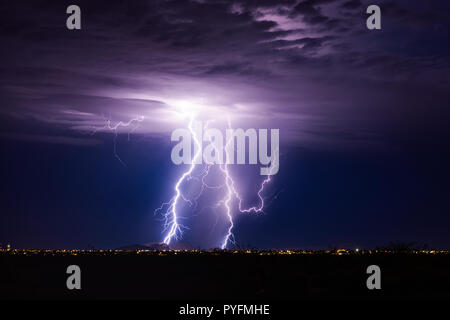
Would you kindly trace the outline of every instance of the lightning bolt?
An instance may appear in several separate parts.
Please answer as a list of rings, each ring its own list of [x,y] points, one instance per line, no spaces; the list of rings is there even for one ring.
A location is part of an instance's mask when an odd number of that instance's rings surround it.
[[[173,238],[177,239],[181,236],[182,232],[182,226],[179,222],[179,216],[177,210],[177,206],[181,198],[182,199],[190,203],[192,202],[185,198],[182,194],[180,187],[183,182],[187,179],[191,178],[191,175],[194,170],[196,166],[196,162],[201,155],[200,141],[196,136],[194,131],[192,127],[194,119],[191,115],[188,127],[194,140],[194,142],[197,146],[197,150],[195,154],[191,165],[187,171],[182,174],[182,175],[176,183],[174,188],[175,194],[169,202],[165,203],[159,208],[154,213],[163,210],[164,206],[168,206],[167,210],[163,214],[165,221],[164,225],[164,229],[168,231],[163,241],[168,246]]]
[[[179,222],[181,218],[177,211],[177,207],[181,200],[193,205],[192,201],[184,196],[181,190],[181,186],[183,182],[195,179],[201,181],[201,188],[198,194],[194,197],[194,201],[197,201],[203,193],[205,189],[217,189],[226,188],[226,192],[223,198],[214,207],[224,206],[226,216],[229,223],[226,233],[221,243],[221,248],[225,249],[229,242],[235,243],[234,236],[232,231],[234,227],[232,204],[233,200],[238,200],[238,211],[242,213],[259,213],[263,211],[265,206],[263,194],[265,185],[271,181],[271,176],[269,175],[263,180],[257,193],[259,205],[247,208],[243,208],[243,199],[236,190],[234,180],[229,170],[226,161],[218,167],[224,176],[224,183],[217,186],[210,186],[205,180],[208,175],[213,164],[207,164],[203,172],[199,178],[192,175],[198,160],[201,156],[201,141],[202,137],[197,137],[193,128],[193,124],[195,119],[194,115],[190,115],[189,120],[188,128],[194,140],[197,152],[194,155],[192,163],[188,169],[180,177],[175,184],[174,189],[175,194],[169,201],[164,203],[154,211],[157,213],[166,209],[163,213],[164,223],[164,228],[167,232],[163,241],[168,246],[173,239],[179,239],[182,235],[182,229],[187,228]],[[122,127],[129,127],[136,124],[128,134],[128,141],[130,138],[130,134],[136,130],[139,123],[144,120],[144,116],[139,116],[126,122],[120,121],[114,124],[111,119],[106,120],[106,124],[102,127],[95,128],[92,134],[102,131],[114,131],[114,155],[122,165],[126,166],[118,154],[117,149],[117,145],[118,129]],[[223,148],[228,160],[228,146],[231,140],[228,140]],[[212,120],[208,120],[204,129],[206,129]],[[213,144],[214,147],[218,153],[217,145]],[[227,127],[231,128],[230,120]]]
[[[201,181],[201,188],[194,200],[196,201],[203,193],[205,189],[217,189],[226,188],[225,196],[213,207],[223,206],[228,223],[225,235],[221,243],[221,249],[225,249],[230,242],[235,243],[233,232],[234,225],[232,203],[234,200],[238,200],[238,211],[242,213],[258,213],[263,212],[265,206],[263,194],[265,187],[271,180],[270,174],[263,180],[257,193],[259,201],[258,205],[247,208],[243,208],[243,199],[237,191],[235,187],[235,181],[229,170],[227,163],[221,164],[219,167],[224,177],[224,183],[218,186],[211,186],[206,183],[205,178],[209,175],[212,164],[207,164],[205,169],[199,178],[191,175],[196,166],[195,164],[201,155],[200,148],[200,142],[192,127],[194,117],[191,116],[188,127],[198,148],[191,165],[187,171],[183,173],[176,183],[174,188],[175,194],[170,201],[162,204],[155,212],[161,211],[167,208],[163,213],[164,223],[164,230],[168,230],[163,242],[169,246],[172,239],[179,239],[182,235],[182,230],[183,226],[179,223],[179,215],[177,211],[177,205],[181,199],[192,205],[192,201],[184,197],[180,187],[183,182],[192,179],[196,179]],[[229,139],[224,147],[227,159],[228,157],[228,151]],[[214,149],[218,152],[217,146],[213,143]],[[211,121],[208,121],[204,129],[206,129]],[[228,128],[232,127],[228,119]]]
[[[225,180],[227,191],[225,198],[221,201],[224,203],[226,215],[228,219],[229,223],[229,228],[228,226],[227,232],[221,245],[221,249],[225,249],[229,241],[234,238],[232,231],[234,226],[233,217],[231,211],[230,203],[233,197],[236,193],[234,186],[234,182],[228,170],[227,164],[221,165],[221,170],[225,175]]]
[[[238,208],[239,212],[244,213],[259,213],[263,212],[265,206],[264,199],[262,195],[266,184],[271,181],[271,175],[267,175],[261,184],[257,194],[259,199],[259,205],[247,208],[242,208],[243,199],[236,190],[234,181],[228,169],[226,164],[222,169],[226,176],[226,184],[228,192],[226,196],[224,201],[226,209],[226,214],[228,218],[229,222],[229,227],[227,232],[222,242],[221,249],[225,249],[230,241],[235,244],[234,237],[232,230],[234,226],[233,217],[231,213],[231,208],[229,207],[229,203],[233,195],[238,201]]]
[[[124,166],[126,167],[125,163],[122,160],[119,156],[117,150],[117,140],[118,134],[117,130],[121,127],[129,127],[134,124],[138,124],[144,120],[144,116],[139,116],[137,117],[132,119],[127,122],[124,122],[120,121],[113,125],[110,117],[106,122],[105,126],[97,128],[94,128],[92,135],[93,135],[100,131],[113,131],[114,133],[114,155],[117,160]],[[134,132],[137,129],[138,125],[135,125],[132,129],[132,130],[128,132],[128,140],[130,140],[130,134]]]
[[[267,175],[267,177],[263,180],[257,193],[259,200],[259,205],[251,207],[244,209],[242,206],[243,199],[242,198],[237,191],[235,187],[235,183],[228,169],[227,161],[221,168],[221,169],[225,175],[225,179],[227,188],[227,194],[223,200],[226,210],[226,214],[228,218],[229,224],[226,235],[223,240],[221,245],[221,249],[225,249],[230,241],[234,244],[234,236],[232,232],[234,226],[233,217],[231,213],[231,209],[229,204],[233,196],[238,200],[238,208],[239,212],[244,213],[251,213],[249,212],[258,213],[263,212],[264,206],[264,199],[262,195],[266,184],[271,181],[271,175]],[[228,159],[228,146],[231,140],[228,140],[225,146],[226,159]],[[230,120],[228,118],[228,127],[231,128]]]

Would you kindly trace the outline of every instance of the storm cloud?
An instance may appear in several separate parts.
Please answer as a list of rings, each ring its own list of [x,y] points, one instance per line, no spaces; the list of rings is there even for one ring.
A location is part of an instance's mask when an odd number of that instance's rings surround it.
[[[3,50],[0,64],[1,74],[2,117],[21,122],[31,118],[43,122],[40,131],[46,131],[45,126],[63,130],[85,131],[102,125],[106,118],[121,122],[142,114],[146,119],[137,132],[144,133],[162,133],[170,131],[171,107],[177,100],[202,101],[202,107],[214,106],[260,125],[285,128],[285,138],[309,145],[324,145],[354,144],[357,136],[369,145],[404,128],[420,131],[434,131],[433,120],[442,118],[442,101],[448,101],[449,72],[448,43],[431,47],[429,38],[444,39],[448,34],[448,11],[443,11],[439,3],[409,5],[408,1],[381,1],[379,5],[383,8],[383,29],[377,33],[365,29],[365,1],[305,1],[130,1],[82,1],[78,3],[82,10],[82,30],[73,32],[65,28],[67,2],[35,1],[2,2],[1,10],[4,14],[0,26]],[[411,117],[411,113],[427,113],[425,122],[418,124]],[[408,30],[424,23],[429,28],[410,36]],[[440,96],[440,105],[429,105],[429,96]],[[420,98],[410,96],[411,91],[418,92]]]

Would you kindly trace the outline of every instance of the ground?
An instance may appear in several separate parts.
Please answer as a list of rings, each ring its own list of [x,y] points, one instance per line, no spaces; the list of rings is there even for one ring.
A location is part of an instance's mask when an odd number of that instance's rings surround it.
[[[319,252],[302,253],[286,252],[276,254],[268,252],[137,252],[98,251],[92,252],[49,252],[16,251],[0,253],[0,298],[39,299],[142,299],[165,300],[248,300],[351,299],[405,299],[409,298],[450,299],[450,253],[357,253],[343,254]],[[70,265],[78,265],[81,270],[81,290],[67,290],[66,285],[66,268]],[[365,271],[369,265],[378,265],[381,269],[381,290],[368,290],[366,284],[368,276]]]

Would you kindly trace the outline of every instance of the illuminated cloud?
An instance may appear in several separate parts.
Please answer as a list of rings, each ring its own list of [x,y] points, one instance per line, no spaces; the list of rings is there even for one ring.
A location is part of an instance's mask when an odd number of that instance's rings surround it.
[[[86,13],[83,31],[70,33],[60,27],[61,15],[58,7],[50,6],[48,1],[37,1],[27,5],[20,15],[10,14],[18,9],[15,3],[2,3],[1,8],[5,15],[2,21],[5,52],[0,65],[2,76],[0,87],[3,115],[23,122],[31,120],[41,122],[40,134],[48,134],[46,127],[50,127],[59,136],[58,130],[73,129],[73,134],[83,133],[104,124],[106,120],[125,121],[137,116],[146,117],[135,133],[165,135],[184,123],[177,115],[177,107],[182,101],[198,105],[205,117],[232,113],[237,126],[283,128],[282,140],[310,147],[367,146],[384,144],[382,137],[400,127],[411,127],[411,118],[397,115],[421,110],[424,104],[406,93],[420,86],[424,97],[431,94],[445,96],[444,91],[430,85],[437,77],[443,89],[449,82],[449,65],[445,58],[448,46],[432,47],[427,55],[415,46],[418,37],[426,40],[427,34],[418,33],[414,38],[400,36],[388,27],[399,21],[413,25],[426,24],[443,34],[448,21],[442,11],[421,10],[420,6],[410,7],[407,2],[384,1],[380,4],[386,12],[383,22],[386,27],[381,34],[373,34],[364,29],[364,7],[368,1],[285,1],[154,1],[135,3],[82,1],[78,4]],[[434,108],[429,111],[429,118],[437,116]],[[421,130],[427,130],[429,123],[421,123]],[[404,101],[400,106],[394,103],[399,100]]]

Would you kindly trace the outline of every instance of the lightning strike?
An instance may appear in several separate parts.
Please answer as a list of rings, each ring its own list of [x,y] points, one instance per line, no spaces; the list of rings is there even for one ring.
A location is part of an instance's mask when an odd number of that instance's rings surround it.
[[[227,218],[228,218],[229,224],[227,231],[221,244],[221,249],[225,249],[229,242],[235,243],[232,231],[234,227],[234,223],[232,214],[230,204],[234,196],[238,201],[238,208],[239,212],[244,213],[251,213],[249,212],[259,213],[263,211],[264,207],[264,198],[262,197],[262,193],[266,184],[271,181],[271,177],[269,174],[262,182],[257,194],[259,199],[259,205],[255,206],[245,209],[242,208],[242,204],[243,200],[237,191],[235,187],[235,183],[228,169],[228,165],[225,161],[225,164],[221,165],[220,168],[223,173],[225,177],[225,183],[227,190],[225,197],[221,201],[224,205]],[[228,139],[223,149],[225,152],[227,157],[229,156],[228,151],[229,151],[228,146],[232,138]],[[228,118],[228,127],[231,128],[231,124]],[[217,148],[214,149],[218,152]]]
[[[231,214],[231,210],[229,206],[229,202],[231,201],[232,194],[238,201],[238,208],[239,212],[244,213],[259,213],[263,211],[264,207],[264,198],[262,197],[262,193],[266,184],[271,181],[271,175],[267,175],[267,177],[262,182],[257,194],[259,199],[259,205],[255,206],[245,209],[242,208],[242,203],[243,199],[236,190],[234,181],[228,169],[227,162],[221,168],[225,175],[226,179],[226,184],[228,192],[225,201],[226,212],[229,222],[229,226],[226,234],[222,242],[221,249],[225,249],[231,239],[234,244],[234,236],[232,230],[234,226],[233,217]],[[228,140],[225,146],[225,152],[228,156],[228,147],[230,140]],[[230,120],[228,120],[228,126],[231,127]]]
[[[228,222],[226,233],[220,245],[221,249],[226,249],[229,243],[235,243],[233,232],[234,225],[232,204],[235,199],[238,204],[238,211],[242,213],[259,213],[263,212],[265,205],[263,194],[265,187],[271,180],[272,169],[276,166],[271,166],[270,171],[266,178],[262,181],[257,193],[258,199],[258,204],[248,208],[243,208],[243,198],[238,192],[235,187],[235,181],[229,170],[227,162],[220,164],[219,167],[223,175],[224,183],[217,186],[211,186],[206,183],[205,179],[210,174],[210,170],[213,164],[207,163],[204,171],[197,177],[193,176],[192,174],[197,165],[201,162],[200,157],[202,157],[201,146],[203,142],[201,137],[197,137],[193,128],[194,118],[195,117],[191,116],[188,128],[196,146],[196,151],[192,162],[188,170],[182,174],[176,183],[174,188],[175,194],[170,201],[162,204],[155,212],[163,211],[167,207],[163,214],[164,222],[164,231],[168,230],[163,241],[165,244],[169,245],[172,239],[179,239],[182,235],[183,226],[179,222],[180,217],[177,208],[180,199],[192,205],[192,201],[184,196],[180,188],[183,182],[193,179],[201,182],[201,186],[200,190],[193,200],[197,201],[203,193],[205,189],[221,189],[225,188],[225,194],[223,198],[217,202],[214,208],[223,206],[225,215]],[[229,147],[228,146],[232,137],[225,142],[227,143],[222,148],[228,158]],[[216,144],[212,144],[216,152],[220,151]],[[229,119],[227,127],[231,127]],[[208,121],[204,129],[207,127],[210,121]],[[209,139],[211,143],[211,137]]]
[[[100,131],[105,131],[105,130],[114,132],[114,155],[117,160],[124,166],[126,167],[125,163],[122,160],[119,156],[117,150],[117,140],[118,134],[117,130],[121,127],[129,127],[134,124],[136,124],[132,129],[132,130],[128,132],[128,140],[130,140],[130,134],[134,132],[137,128],[139,123],[143,121],[144,120],[144,116],[139,116],[137,117],[132,119],[127,122],[124,122],[120,121],[113,125],[111,119],[107,119],[105,126],[97,128],[96,127],[92,133],[92,135],[93,135]]]
[[[191,115],[190,120],[188,127],[192,135],[194,142],[197,146],[193,161],[191,165],[187,171],[183,173],[175,185],[174,190],[176,195],[167,203],[168,207],[167,211],[163,214],[165,219],[164,230],[168,229],[168,232],[163,241],[168,246],[173,238],[178,239],[182,232],[182,225],[179,224],[179,217],[177,211],[177,206],[180,198],[188,202],[191,202],[183,196],[179,186],[187,179],[190,178],[192,173],[196,167],[196,163],[201,154],[200,142],[192,127],[194,117]],[[164,205],[156,210],[162,209]]]

